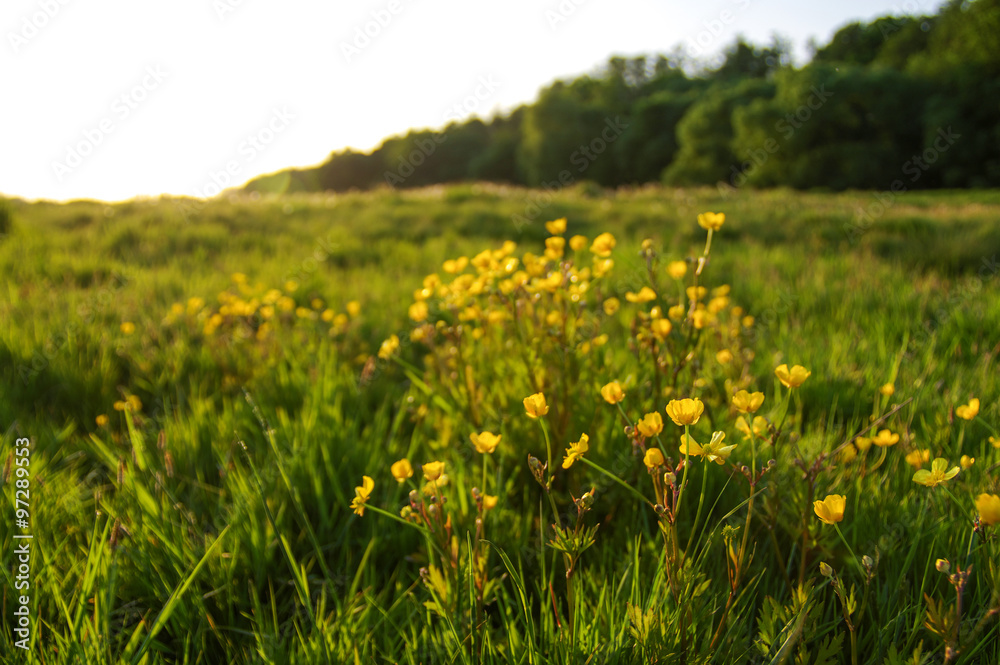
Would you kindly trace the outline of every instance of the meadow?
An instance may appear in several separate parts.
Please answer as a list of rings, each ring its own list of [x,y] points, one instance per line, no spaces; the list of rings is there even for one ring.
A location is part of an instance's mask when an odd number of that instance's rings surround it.
[[[74,663],[864,663],[1000,663],[1000,219],[998,191],[825,192],[644,188],[608,190],[584,183],[556,192],[470,184],[402,191],[98,202],[0,204],[0,445],[6,514],[0,519],[3,662]],[[16,647],[17,547],[20,533],[32,533],[29,651]],[[30,485],[29,528],[15,527],[16,489]]]

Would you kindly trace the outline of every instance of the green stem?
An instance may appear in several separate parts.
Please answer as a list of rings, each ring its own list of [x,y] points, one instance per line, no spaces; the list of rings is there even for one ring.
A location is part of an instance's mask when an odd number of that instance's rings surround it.
[[[863,568],[860,560],[855,554],[844,536],[837,523],[834,523],[833,525],[841,540],[847,548],[850,553],[852,557],[855,561],[859,568]]]
[[[684,464],[680,489],[678,495],[677,502],[674,508],[674,513],[675,519],[677,518],[686,486],[686,481],[689,465],[690,449],[690,445],[685,445],[685,451]],[[689,427],[688,425],[684,425],[685,435],[685,442],[690,442]]]
[[[408,526],[416,529],[426,535],[430,534],[429,530],[425,527],[406,520],[394,514],[375,506],[366,504],[364,509],[372,511],[390,518]]]
[[[699,521],[707,486],[708,467],[709,463],[706,461],[702,464],[703,468],[703,480],[695,518],[689,538],[687,546],[685,551],[690,551]]]
[[[585,457],[581,457],[578,459],[603,474],[623,487],[642,500],[646,504],[651,506],[655,505],[651,501],[640,492],[630,485],[609,471]]]

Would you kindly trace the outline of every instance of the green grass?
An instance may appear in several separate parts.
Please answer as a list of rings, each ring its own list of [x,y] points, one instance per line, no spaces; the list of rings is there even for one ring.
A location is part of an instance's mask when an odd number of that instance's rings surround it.
[[[8,202],[10,224],[0,239],[0,270],[6,277],[0,303],[0,452],[6,461],[17,437],[31,436],[32,659],[46,663],[190,662],[611,663],[850,662],[850,637],[837,595],[817,566],[826,561],[866,605],[855,613],[859,663],[944,662],[944,641],[927,627],[929,602],[953,606],[955,594],[934,560],[973,563],[962,604],[963,642],[956,663],[1000,663],[1000,574],[996,526],[968,552],[974,495],[998,492],[1000,452],[986,440],[1000,424],[1000,263],[1000,192],[907,192],[878,215],[874,194],[651,188],[608,193],[582,186],[558,193],[469,185],[425,190],[210,201],[138,200],[120,204]],[[624,410],[633,421],[676,397],[698,393],[709,407],[694,431],[698,442],[723,429],[740,465],[751,459],[723,399],[740,382],[767,395],[762,412],[780,421],[785,390],[773,376],[779,363],[804,364],[813,374],[795,394],[781,437],[758,448],[758,461],[777,462],[762,482],[751,527],[752,560],[714,645],[729,592],[723,527],[745,528],[747,484],[736,470],[697,462],[689,468],[690,493],[705,487],[702,519],[694,530],[695,493],[676,526],[682,547],[694,533],[682,590],[670,589],[656,513],[624,488],[582,463],[556,473],[553,499],[570,524],[576,515],[570,497],[598,487],[587,525],[600,524],[594,545],[581,555],[569,602],[562,557],[550,548],[552,511],[524,461],[529,453],[546,461],[545,440],[520,403],[540,380],[548,387],[554,467],[570,442],[589,432],[592,460],[649,497],[652,482],[624,433],[619,413],[599,399],[599,387],[615,378],[628,385]],[[584,355],[571,353],[540,328],[520,340],[488,337],[460,350],[478,388],[470,389],[461,372],[410,339],[407,309],[424,276],[441,270],[442,261],[517,241],[516,255],[544,250],[544,222],[565,215],[571,235],[615,234],[614,269],[587,298],[614,294],[622,299],[622,312],[608,317],[591,301],[580,315],[609,336],[607,344]],[[663,262],[701,254],[705,232],[693,220],[707,209],[726,212],[727,223],[713,239],[707,285],[731,284],[730,300],[756,319],[737,339],[698,335],[695,364],[681,372],[676,394],[665,397],[648,357],[633,349],[632,312],[649,307],[624,302],[650,280],[638,245],[649,236]],[[439,560],[426,535],[370,510],[360,519],[348,508],[363,474],[376,479],[370,505],[398,515],[410,489],[393,481],[388,465],[401,458],[446,461],[459,558],[445,588],[423,583],[420,570]],[[171,306],[197,296],[217,310],[220,291],[239,292],[231,274],[244,273],[250,290],[299,285],[286,294],[312,315],[281,314],[262,341],[238,326],[207,334],[202,320],[170,317]],[[874,472],[880,449],[871,448],[864,465],[820,458],[891,408],[906,403],[886,423],[904,437]],[[957,464],[962,453],[977,461],[947,486],[954,496],[915,484],[904,454],[920,447]],[[24,662],[9,620],[15,601],[13,517],[0,520],[4,662]],[[843,533],[855,554],[880,558],[870,585],[832,529],[815,519],[810,501],[832,492],[848,495]],[[487,515],[482,544],[475,537],[472,490],[484,477],[499,506]],[[485,471],[467,436],[485,429],[504,434]],[[488,599],[478,604],[470,550],[487,551]],[[371,359],[393,332],[403,340],[399,363]],[[982,399],[980,418],[967,423],[951,413],[972,396]],[[362,304],[332,335],[320,312],[344,313],[351,300]],[[738,358],[729,370],[714,361],[716,347],[731,342]],[[677,456],[677,428],[666,418],[662,450]],[[112,407],[130,394],[143,403],[133,414]],[[15,510],[13,475],[5,485],[8,516]],[[666,301],[674,292],[661,269],[658,290]],[[878,387],[893,381],[893,398],[879,398]]]

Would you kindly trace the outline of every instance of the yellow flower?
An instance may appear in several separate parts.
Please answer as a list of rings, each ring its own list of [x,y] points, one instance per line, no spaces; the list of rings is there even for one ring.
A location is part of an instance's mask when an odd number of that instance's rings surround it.
[[[725,213],[719,213],[707,212],[698,215],[698,224],[703,228],[718,231],[725,222]]]
[[[546,249],[544,254],[547,259],[554,261],[558,260],[564,255],[565,239],[561,237],[550,237],[545,240]]]
[[[131,411],[140,411],[142,408],[142,403],[139,397],[135,395],[129,395],[126,400],[128,407]]]
[[[680,400],[671,400],[665,408],[667,414],[678,426],[693,425],[697,423],[704,410],[704,405],[700,399],[696,398],[692,399],[687,398]]]
[[[895,388],[893,383],[889,382],[880,387],[879,392],[884,396],[891,396],[895,393]]]
[[[589,438],[587,434],[582,433],[579,441],[571,443],[569,448],[566,449],[566,455],[562,463],[562,468],[569,469],[576,460],[582,458],[585,453],[589,450]]]
[[[967,455],[962,455],[960,459],[960,463],[962,470],[967,470],[973,466],[975,462],[975,458],[973,458]]]
[[[678,280],[682,279],[685,275],[687,270],[687,265],[685,261],[671,261],[667,267],[667,271],[671,278]]]
[[[669,319],[658,318],[650,324],[650,328],[655,337],[661,341],[665,340],[671,331],[672,329],[672,324]],[[724,362],[721,359],[720,362]]]
[[[483,506],[484,510],[490,510],[496,507],[498,500],[498,496],[483,494]]]
[[[362,485],[355,488],[356,497],[352,500],[351,507],[356,515],[363,516],[364,512],[364,506],[369,498],[374,486],[374,482],[372,478],[368,476],[363,476]]]
[[[428,307],[425,301],[419,301],[410,305],[408,312],[409,318],[415,322],[424,322],[428,317]]]
[[[750,393],[745,390],[740,390],[733,396],[732,401],[733,406],[741,413],[747,414],[756,412],[760,407],[764,400],[764,394],[761,392]]]
[[[491,432],[487,431],[482,432],[470,434],[470,438],[476,449],[479,453],[488,454],[492,454],[497,447],[503,435],[495,435]]]
[[[595,238],[590,248],[590,251],[597,256],[602,258],[610,256],[610,255],[616,244],[616,240],[612,234],[605,232]]]
[[[717,362],[724,365],[729,363],[733,361],[733,356],[731,352],[727,349],[721,349],[716,355]]]
[[[399,350],[399,338],[393,333],[387,340],[383,341],[378,352],[378,356],[380,359],[387,360]]]
[[[710,443],[703,446],[699,444],[690,436],[682,435],[681,440],[680,451],[685,454],[704,457],[708,461],[723,465],[737,445],[736,444],[725,446],[723,442],[725,438],[725,432],[717,431],[713,433]]]
[[[391,465],[391,473],[398,483],[403,483],[407,479],[413,476],[413,469],[408,459],[404,458],[399,460]]]
[[[960,469],[956,466],[946,471],[948,461],[943,458],[937,458],[932,462],[931,471],[922,469],[917,471],[912,478],[914,482],[930,487],[943,483],[955,477],[959,473]]]
[[[567,222],[566,218],[561,218],[545,223],[546,230],[552,235],[560,235],[566,231]]]
[[[900,435],[893,433],[888,429],[884,429],[879,431],[877,435],[872,438],[872,443],[880,447],[888,447],[894,445],[899,441]]]
[[[587,246],[588,240],[585,236],[581,235],[574,235],[569,242],[571,249],[577,252]]]
[[[626,300],[633,303],[644,303],[656,299],[657,295],[649,286],[643,286],[638,294],[630,291],[626,293]]]
[[[523,399],[523,404],[527,414],[531,419],[536,419],[547,414],[549,409],[546,402],[545,397],[543,393],[537,393]]]
[[[435,461],[434,462],[426,463],[422,465],[423,474],[425,479],[429,481],[435,481],[441,478],[445,466],[445,462]]]
[[[801,365],[795,365],[789,370],[787,364],[783,364],[776,368],[775,373],[783,385],[789,388],[796,388],[802,385],[807,378],[812,374]]]
[[[855,440],[855,444],[860,452],[864,453],[870,448],[873,442],[873,438],[863,437],[857,437]]]
[[[697,301],[703,299],[707,294],[707,289],[703,286],[688,286],[685,290],[687,296],[689,300]]]
[[[762,438],[768,433],[768,420],[762,416],[757,416],[753,419],[752,426],[753,435]],[[751,426],[742,415],[736,420],[736,428],[744,434],[744,439],[749,439],[751,436]]]
[[[909,453],[905,456],[905,461],[916,469],[920,469],[922,465],[930,460],[930,450],[926,449],[916,450]]]
[[[612,297],[605,300],[603,304],[603,309],[606,315],[611,316],[617,312],[620,306],[620,301],[616,298]]]
[[[967,405],[961,405],[955,408],[955,415],[967,421],[974,419],[979,412],[980,406],[980,400],[977,398],[972,398]]]
[[[361,310],[361,304],[357,301],[349,301],[346,305],[346,310],[350,317],[355,318],[360,314]]]
[[[299,284],[294,280],[290,280],[285,282],[284,289],[287,292],[294,292],[299,288]]]
[[[648,470],[652,470],[664,464],[664,458],[662,453],[659,448],[653,448],[647,449],[643,461]]]
[[[126,335],[132,335],[135,331],[135,326],[133,322],[126,321],[121,324],[120,327],[121,332]]]
[[[853,444],[849,444],[839,453],[839,458],[841,462],[847,464],[855,460],[858,454],[857,448]]]
[[[1000,449],[1000,438],[992,436],[991,436],[987,438],[992,447]]]
[[[647,414],[638,422],[636,426],[640,433],[647,438],[651,438],[659,434],[663,428],[663,422],[662,418],[658,412],[653,412]]]
[[[835,495],[829,495],[822,501],[814,501],[814,512],[821,521],[828,524],[834,524],[843,521],[846,502],[846,497],[842,495]]]
[[[109,420],[108,416],[104,414],[100,414],[95,419],[97,426],[102,427],[106,426],[108,424]]]
[[[1000,524],[1000,496],[982,493],[978,496],[975,503],[981,522],[989,526]]]
[[[668,317],[676,321],[683,319],[685,312],[685,307],[680,304],[672,306],[668,309]]]
[[[604,400],[610,404],[616,404],[622,401],[625,395],[623,390],[618,381],[613,381],[602,387],[600,392]]]

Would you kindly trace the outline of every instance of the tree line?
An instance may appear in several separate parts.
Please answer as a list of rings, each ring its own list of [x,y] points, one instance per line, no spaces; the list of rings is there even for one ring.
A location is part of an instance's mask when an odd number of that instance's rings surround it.
[[[1000,187],[1000,0],[950,0],[935,15],[887,17],[843,26],[826,45],[812,45],[812,59],[802,67],[790,66],[789,44],[777,37],[763,47],[739,38],[725,50],[721,65],[711,68],[690,60],[679,46],[670,53],[630,58],[613,57],[595,73],[545,87],[536,101],[487,120],[475,118],[436,130],[417,130],[388,139],[372,152],[338,151],[319,167],[284,171],[252,180],[246,187],[254,191],[343,191],[384,186],[404,188],[465,181],[489,181],[539,187],[584,180],[608,187],[658,182],[670,185],[706,185],[845,189]]]

